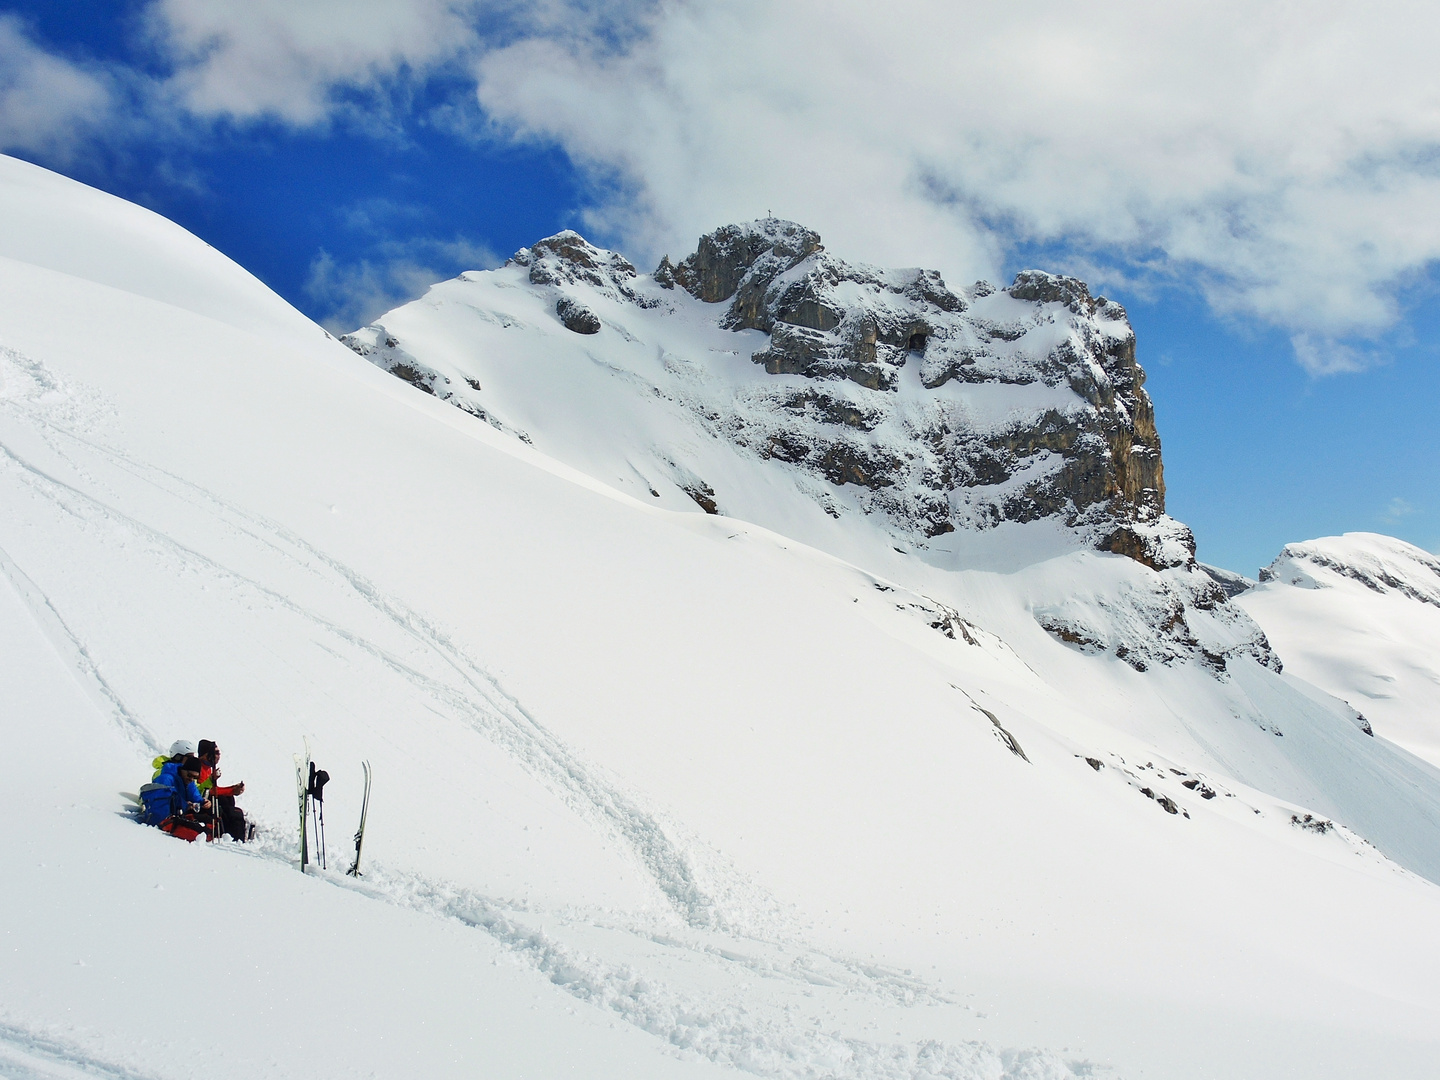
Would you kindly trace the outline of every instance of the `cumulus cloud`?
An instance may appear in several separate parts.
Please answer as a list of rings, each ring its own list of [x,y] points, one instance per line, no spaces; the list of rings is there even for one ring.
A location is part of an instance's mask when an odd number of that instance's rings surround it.
[[[1065,245],[1078,255],[1192,282],[1218,311],[1264,320],[1296,333],[1297,356],[1314,372],[1353,370],[1366,360],[1342,339],[1384,331],[1398,317],[1394,289],[1440,256],[1440,86],[1432,77],[1440,20],[1432,8],[1402,1],[1364,5],[1221,0],[1083,5],[1047,0],[1017,6],[926,1],[892,4],[679,0],[645,18],[644,31],[620,50],[567,37],[534,35],[486,53],[476,65],[481,105],[521,137],[555,140],[612,186],[591,221],[650,253],[685,248],[706,227],[772,210],[816,226],[841,252],[891,262],[925,261],[960,279],[997,273],[1015,244]]]
[[[1300,363],[1315,375],[1359,370],[1377,362],[1373,342],[1403,315],[1397,296],[1424,279],[1440,256],[1440,86],[1431,75],[1440,42],[1440,13],[1412,0],[1295,5],[1291,0],[1120,0],[1088,5],[1052,0],[1006,5],[949,0],[790,0],[265,0],[150,0],[145,25],[173,70],[147,90],[147,108],[204,118],[320,126],[342,113],[355,122],[404,123],[412,89],[437,72],[470,72],[486,123],[478,133],[559,144],[595,182],[586,227],[643,260],[686,252],[708,228],[773,212],[819,228],[833,250],[850,257],[939,268],[956,283],[1001,275],[1022,250],[1046,250],[1061,267],[1093,270],[1133,291],[1176,282],[1200,292],[1218,313],[1284,328]],[[15,146],[65,138],[107,107],[106,78],[35,50],[13,20],[0,20],[0,130]]]
[[[242,4],[216,3],[211,0],[152,0],[145,14],[152,40],[175,66],[168,88],[194,114],[245,121],[262,118],[302,127],[326,123],[339,110],[360,121],[388,96],[398,96],[403,111],[406,86],[456,62],[471,59],[494,45],[533,35],[579,38],[599,47],[613,47],[635,28],[634,7],[623,0],[308,0],[249,0]],[[364,107],[356,109],[351,94],[359,94]]]
[[[1373,350],[1364,350],[1350,344],[1322,336],[1316,337],[1304,332],[1292,335],[1291,342],[1295,357],[1301,366],[1312,375],[1322,376],[1363,371],[1382,362],[1381,356]]]
[[[171,86],[192,113],[243,120],[264,117],[299,126],[324,122],[339,103],[337,90],[377,88],[405,73],[421,73],[468,51],[478,39],[472,23],[482,4],[457,0],[304,0],[248,0],[243,4],[217,4],[204,0],[156,0],[147,11],[152,34],[177,67]]]
[[[107,76],[46,52],[29,37],[20,21],[13,16],[0,14],[0,147],[62,161],[74,156],[85,137],[104,123],[114,108],[113,88]]]

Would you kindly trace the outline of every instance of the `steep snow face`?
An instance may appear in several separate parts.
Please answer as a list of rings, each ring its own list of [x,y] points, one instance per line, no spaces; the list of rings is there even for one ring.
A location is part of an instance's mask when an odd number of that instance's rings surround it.
[[[883,270],[844,263],[823,250],[818,235],[793,223],[769,220],[717,229],[677,266],[665,259],[653,277],[569,231],[522,250],[501,270],[463,274],[343,340],[374,363],[596,477],[668,507],[688,505],[758,523],[891,574],[896,551],[946,569],[1017,567],[1099,548],[1128,556],[1138,564],[1122,591],[1089,604],[1072,596],[1040,601],[1033,611],[1041,626],[1072,647],[1120,658],[1138,670],[1189,659],[1221,672],[1235,656],[1275,665],[1262,633],[1195,564],[1190,530],[1166,516],[1159,441],[1126,313],[1073,279],[1027,271],[1006,291],[980,283],[961,297],[930,270]]]
[[[1237,602],[1261,624],[1291,672],[1350,703],[1367,717],[1376,732],[1440,766],[1440,558],[1395,538],[1369,533],[1350,533],[1286,546],[1278,558],[1260,573],[1261,584],[1241,594]]]
[[[662,1080],[745,1075],[781,1080],[1056,1080],[1092,1076],[1431,1078],[1440,1028],[1439,887],[1440,792],[1438,772],[1356,726],[1348,709],[1307,684],[1237,656],[1221,675],[1196,662],[1135,666],[1043,631],[1031,613],[1064,609],[1087,619],[1169,573],[1083,544],[1053,518],[945,535],[958,546],[928,562],[890,550],[896,537],[872,515],[814,516],[861,557],[848,562],[735,516],[706,515],[648,458],[621,440],[577,469],[535,448],[586,444],[590,411],[696,448],[728,495],[810,527],[787,473],[721,469],[734,444],[646,417],[691,414],[613,365],[589,379],[567,343],[605,339],[617,316],[593,297],[598,334],[563,328],[552,304],[540,309],[551,347],[516,353],[548,398],[518,396],[502,418],[536,447],[391,378],[299,319],[295,332],[246,330],[248,276],[218,256],[203,270],[242,298],[209,314],[34,263],[0,256],[0,751],[0,1074],[179,1080],[203,1060],[215,1075],[324,1078],[586,1076]],[[257,845],[186,846],[128,821],[122,810],[157,749],[177,737],[215,737],[262,833]],[[157,958],[204,912],[195,952],[244,1024],[195,1024],[156,1006]],[[297,874],[293,756],[306,739],[333,779],[327,789],[330,873]],[[376,766],[363,879],[345,878],[363,757]],[[74,187],[55,179],[47,212],[63,232]],[[141,232],[127,258],[148,269],[151,235]],[[695,339],[735,341],[711,319]],[[990,567],[957,571],[940,556]]]

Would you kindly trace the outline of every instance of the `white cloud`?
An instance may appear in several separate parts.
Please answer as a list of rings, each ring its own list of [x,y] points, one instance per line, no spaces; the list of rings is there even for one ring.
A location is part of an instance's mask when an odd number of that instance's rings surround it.
[[[1415,513],[1417,508],[1401,497],[1396,497],[1391,499],[1385,510],[1384,517],[1388,522],[1395,523]]]
[[[216,3],[212,0],[152,0],[145,14],[152,38],[176,66],[169,88],[195,115],[243,120],[265,118],[300,127],[326,123],[338,110],[362,120],[344,94],[352,90],[370,98],[368,111],[374,112],[376,98],[399,92],[403,109],[405,84],[461,59],[474,57],[488,45],[530,34],[580,36],[592,42],[617,42],[631,23],[631,6],[621,0],[302,0],[248,0],[242,3]]]
[[[339,113],[381,129],[410,107],[407,92],[435,70],[474,70],[481,109],[511,137],[558,142],[597,181],[587,227],[641,259],[688,252],[701,231],[771,211],[815,226],[839,254],[882,263],[934,265],[956,283],[999,275],[1022,245],[1041,245],[1070,267],[1095,266],[1133,291],[1176,281],[1193,284],[1218,312],[1281,327],[1291,335],[1298,361],[1314,374],[1359,370],[1377,361],[1366,340],[1387,332],[1402,314],[1395,297],[1440,259],[1440,85],[1432,76],[1440,41],[1440,9],[1400,0],[1358,5],[1322,0],[1298,8],[1291,0],[1130,0],[1084,5],[1052,0],[1006,5],[950,0],[903,0],[882,6],[856,0],[315,0],[251,0],[244,4],[150,0],[146,25],[175,68],[165,85],[147,84],[139,97],[156,125],[183,116],[321,126]],[[106,77],[35,50],[12,19],[0,19],[0,131],[13,145],[62,144],[113,105]]]
[[[13,16],[0,14],[0,149],[43,155],[55,160],[68,160],[77,151],[84,136],[99,127],[110,115],[115,99],[108,78],[43,50],[30,39],[20,21]]]
[[[1056,244],[1194,280],[1217,310],[1267,321],[1296,333],[1297,355],[1314,372],[1350,370],[1366,361],[1344,338],[1381,332],[1398,318],[1392,289],[1440,256],[1440,94],[1432,59],[1440,49],[1440,11],[1398,1],[1363,5],[1218,0],[1086,5],[1040,0],[1022,5],[734,0],[667,4],[623,52],[541,34],[488,53],[477,66],[481,104],[521,136],[555,140],[617,186],[591,219],[649,253],[687,249],[696,234],[720,222],[774,211],[812,224],[843,254],[889,262],[924,261],[961,280],[994,273],[1016,242]]]
[[[1292,335],[1291,341],[1296,359],[1311,375],[1322,376],[1363,371],[1382,362],[1375,353],[1364,351],[1353,346],[1327,337],[1313,337],[1305,332]]]
[[[452,0],[248,0],[243,4],[218,4],[205,0],[155,0],[147,13],[153,34],[178,64],[171,86],[188,108],[199,115],[247,119],[265,117],[300,126],[325,122],[336,105],[335,90],[343,88],[370,89],[408,71],[421,72],[472,49],[477,39],[471,20],[481,3]]]
[[[326,311],[319,321],[335,334],[347,333],[371,322],[393,308],[423,295],[432,284],[465,269],[487,269],[501,262],[490,249],[459,238],[447,241],[420,238],[403,241],[383,241],[376,245],[370,257],[341,263],[323,249],[311,263],[305,290],[310,299]]]

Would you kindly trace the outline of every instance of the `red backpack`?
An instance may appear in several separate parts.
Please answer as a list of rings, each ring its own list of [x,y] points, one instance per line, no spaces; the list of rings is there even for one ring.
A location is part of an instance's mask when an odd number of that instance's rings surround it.
[[[164,832],[175,837],[192,842],[203,837],[207,841],[211,840],[210,826],[193,818],[179,815],[174,815],[167,818],[158,825],[159,829]]]

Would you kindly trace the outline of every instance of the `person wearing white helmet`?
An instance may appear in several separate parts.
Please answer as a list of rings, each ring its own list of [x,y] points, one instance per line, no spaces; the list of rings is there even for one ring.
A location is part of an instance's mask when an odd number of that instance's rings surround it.
[[[156,779],[164,765],[172,761],[177,762],[181,761],[187,756],[192,756],[196,754],[195,744],[187,740],[175,740],[167,752],[153,759],[152,764],[153,773],[152,781]]]

